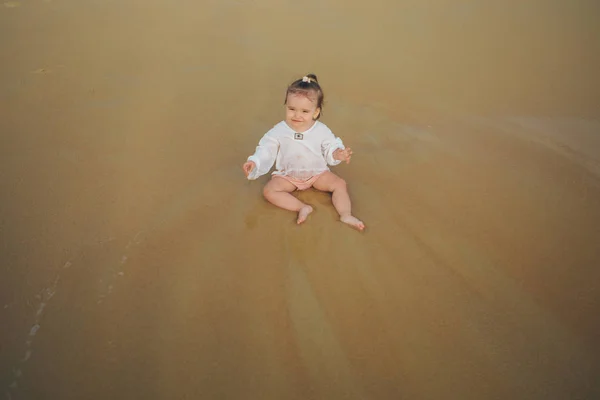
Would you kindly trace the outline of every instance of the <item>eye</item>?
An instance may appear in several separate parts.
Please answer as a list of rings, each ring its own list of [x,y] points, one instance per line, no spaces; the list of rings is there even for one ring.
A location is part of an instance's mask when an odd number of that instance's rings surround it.
[[[305,110],[302,112],[306,114],[309,112]]]

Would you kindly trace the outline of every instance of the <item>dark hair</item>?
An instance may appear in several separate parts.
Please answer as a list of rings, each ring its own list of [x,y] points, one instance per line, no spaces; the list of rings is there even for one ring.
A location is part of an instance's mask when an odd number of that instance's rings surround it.
[[[302,78],[298,79],[289,85],[287,89],[284,104],[287,104],[287,98],[289,94],[299,94],[307,96],[312,92],[315,92],[317,95],[317,107],[320,111],[316,119],[319,119],[322,113],[322,108],[324,101],[324,95],[322,90],[318,82],[317,76],[313,74],[307,74]]]

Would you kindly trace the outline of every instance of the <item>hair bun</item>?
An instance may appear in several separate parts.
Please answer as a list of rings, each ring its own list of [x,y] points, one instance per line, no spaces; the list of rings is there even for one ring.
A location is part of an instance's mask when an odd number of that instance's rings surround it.
[[[318,80],[316,75],[314,74],[307,74],[306,77],[310,78],[316,82],[318,83]]]

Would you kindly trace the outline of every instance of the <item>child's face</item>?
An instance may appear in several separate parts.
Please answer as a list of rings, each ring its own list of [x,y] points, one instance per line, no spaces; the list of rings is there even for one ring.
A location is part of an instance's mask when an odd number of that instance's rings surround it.
[[[286,105],[286,123],[297,132],[304,132],[310,128],[319,114],[320,110],[317,106],[317,97],[291,93],[288,95]]]

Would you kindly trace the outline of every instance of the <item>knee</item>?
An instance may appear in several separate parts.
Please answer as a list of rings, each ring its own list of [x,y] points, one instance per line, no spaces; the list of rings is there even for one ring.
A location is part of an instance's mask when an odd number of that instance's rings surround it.
[[[345,180],[341,178],[339,178],[335,183],[333,187],[334,191],[337,190],[343,190],[343,191],[347,190],[347,184]]]
[[[279,191],[271,185],[267,184],[263,189],[263,195],[265,199],[269,200],[271,197]]]
[[[272,192],[272,191],[267,184],[263,189],[263,195],[267,200]]]

